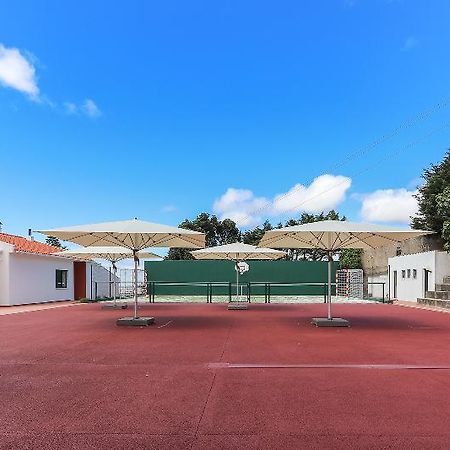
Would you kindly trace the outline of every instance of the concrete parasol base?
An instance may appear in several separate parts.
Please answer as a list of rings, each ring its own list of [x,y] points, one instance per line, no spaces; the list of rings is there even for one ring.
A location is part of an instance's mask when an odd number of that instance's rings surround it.
[[[248,303],[243,303],[233,302],[229,302],[228,305],[227,309],[230,310],[248,310]]]
[[[103,303],[101,309],[126,309],[128,308],[128,304],[126,303],[115,303],[117,304],[111,303]]]
[[[122,317],[124,318],[119,318],[116,322],[117,327],[118,326],[137,326],[141,327],[144,326],[148,326],[154,323],[155,320],[154,317],[136,317],[138,318],[130,317]]]
[[[317,327],[349,327],[350,325],[349,321],[346,320],[342,318],[334,318],[330,319],[326,318],[312,318],[312,319],[311,323],[315,325]]]

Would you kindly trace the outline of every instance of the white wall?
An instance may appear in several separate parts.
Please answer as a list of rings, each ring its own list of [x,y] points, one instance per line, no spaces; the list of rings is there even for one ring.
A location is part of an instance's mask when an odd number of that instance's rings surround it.
[[[41,255],[17,252],[9,254],[9,304],[13,305],[37,303],[53,301],[74,300],[73,272],[73,261],[69,259],[47,255]],[[67,288],[56,288],[56,269],[68,270],[68,283]]]
[[[450,276],[450,254],[446,252],[436,252],[435,283],[438,284],[442,284],[444,278]]]
[[[112,282],[114,277],[113,276],[108,269],[97,263],[93,261],[86,264],[86,293],[87,297],[91,298],[95,298],[95,283],[97,287],[97,297],[107,297],[112,296],[113,290],[112,284],[110,290],[110,282]],[[121,280],[116,276],[116,283]]]
[[[9,305],[9,258],[10,252],[14,251],[14,246],[6,243],[0,242],[0,305],[5,306]]]
[[[450,270],[449,266],[443,268],[441,258],[437,258],[437,254],[444,252],[431,251],[420,253],[389,258],[388,262],[390,267],[390,292],[391,298],[394,298],[394,271],[397,271],[397,300],[417,302],[417,298],[424,297],[424,269],[431,271],[428,277],[429,281],[429,285],[428,289],[431,291],[435,289],[435,284],[437,281],[436,275],[443,277],[443,273]],[[417,272],[416,278],[412,277],[414,268]],[[405,278],[401,277],[403,269],[405,272]],[[440,261],[438,269],[436,264],[436,260]],[[408,270],[410,270],[410,276],[408,279]]]
[[[386,299],[388,295],[388,273],[385,274],[380,274],[372,276],[367,276],[367,281],[370,283],[384,283],[384,291],[382,284],[368,284],[367,288],[368,290],[368,296],[376,298],[383,298],[383,293]]]

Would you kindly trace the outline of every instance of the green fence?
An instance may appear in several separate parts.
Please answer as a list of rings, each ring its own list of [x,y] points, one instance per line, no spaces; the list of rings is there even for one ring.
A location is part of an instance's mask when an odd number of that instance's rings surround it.
[[[190,260],[188,261],[145,261],[145,269],[147,273],[148,281],[157,295],[205,295],[206,286],[198,286],[180,285],[184,283],[223,283],[223,286],[214,286],[213,295],[229,295],[228,283],[236,284],[235,264],[231,261],[208,261]],[[265,295],[265,283],[273,283],[271,290],[271,295],[324,295],[324,285],[327,281],[327,262],[309,261],[286,261],[247,261],[250,267],[249,271],[240,276],[240,283],[245,284],[252,283],[252,295]],[[333,262],[332,281],[335,282],[335,273],[338,267],[338,262]],[[281,285],[285,283],[311,283],[311,285],[293,286]],[[167,285],[168,282],[173,283],[180,283],[179,285]]]

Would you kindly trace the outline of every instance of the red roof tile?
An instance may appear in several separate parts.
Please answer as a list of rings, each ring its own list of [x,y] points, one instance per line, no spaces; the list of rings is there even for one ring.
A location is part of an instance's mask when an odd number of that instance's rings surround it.
[[[19,236],[7,234],[8,233],[0,233],[0,241],[10,244],[14,245],[16,251],[23,252],[39,254],[50,254],[58,252],[62,250],[61,248],[53,246],[43,243],[27,239],[27,238]]]

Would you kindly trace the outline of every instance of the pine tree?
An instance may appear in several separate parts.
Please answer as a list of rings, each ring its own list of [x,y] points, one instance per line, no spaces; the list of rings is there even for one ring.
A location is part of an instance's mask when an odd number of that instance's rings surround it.
[[[418,203],[418,212],[417,216],[412,218],[411,225],[413,229],[423,229],[433,231],[440,235],[443,238],[445,247],[450,250],[450,212],[448,207],[450,206],[450,150],[446,152],[443,160],[438,164],[432,164],[429,168],[425,169],[423,174],[424,184],[418,188],[418,192],[416,196]]]
[[[63,246],[58,238],[52,236],[48,236],[45,241],[46,243],[46,244],[63,249],[65,249],[65,247]]]

